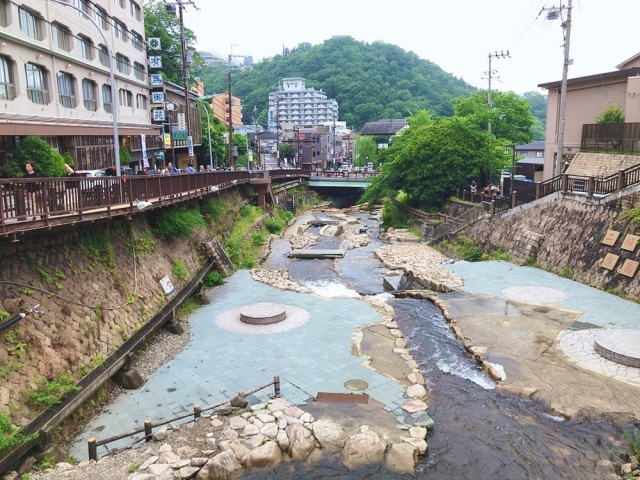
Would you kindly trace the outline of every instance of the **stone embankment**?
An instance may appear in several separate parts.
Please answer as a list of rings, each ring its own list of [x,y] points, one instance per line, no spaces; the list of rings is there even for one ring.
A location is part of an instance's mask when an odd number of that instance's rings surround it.
[[[55,467],[32,475],[32,480],[54,480],[58,479],[77,480],[91,478],[142,480],[161,480],[178,479],[217,480],[234,479],[249,471],[270,470],[282,463],[304,461],[310,468],[323,458],[334,457],[346,467],[353,470],[370,465],[384,462],[388,470],[399,473],[412,473],[418,456],[427,452],[427,427],[415,425],[408,429],[401,442],[390,444],[387,438],[379,436],[370,426],[361,425],[357,433],[349,435],[342,426],[327,418],[315,419],[307,412],[281,398],[249,407],[242,407],[244,399],[237,397],[222,407],[218,414],[201,418],[197,421],[170,429],[165,427],[154,433],[153,440],[141,448],[126,451],[94,461],[84,461],[76,466],[62,462]],[[4,480],[19,479],[18,473],[4,476]]]

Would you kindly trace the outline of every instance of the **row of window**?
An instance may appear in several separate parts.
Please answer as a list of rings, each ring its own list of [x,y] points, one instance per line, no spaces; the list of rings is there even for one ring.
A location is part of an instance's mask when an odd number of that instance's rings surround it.
[[[44,25],[47,23],[41,15],[37,12],[21,6],[18,8],[20,28],[24,34],[31,38],[41,41],[45,39]],[[124,23],[114,18],[112,19],[115,36],[126,43],[131,37],[131,43],[138,51],[145,51],[145,43],[142,35],[132,30],[130,32]],[[73,44],[71,31],[66,27],[55,22],[51,23],[52,37],[56,46],[70,52]],[[110,24],[109,22],[110,18],[105,10],[95,5],[91,6],[86,0],[77,0],[79,8],[86,13],[95,17],[96,21],[101,27],[105,31],[109,29]],[[5,27],[9,25],[9,4],[8,0],[0,0],[0,26]],[[140,7],[136,5],[139,10]]]
[[[43,66],[29,62],[25,66],[27,96],[34,104],[50,104],[49,83],[49,72]],[[75,77],[69,73],[60,71],[56,75],[59,104],[67,108],[77,108],[77,83]],[[13,100],[16,96],[16,91],[11,61],[8,57],[0,56],[0,100]],[[90,79],[84,78],[81,83],[83,103],[86,110],[93,111],[98,111],[97,83]],[[105,112],[112,113],[113,102],[110,85],[103,84],[101,89],[102,93],[103,108]],[[133,107],[133,93],[125,89],[119,89],[119,105]],[[137,93],[135,108],[148,110],[148,101],[147,96]]]

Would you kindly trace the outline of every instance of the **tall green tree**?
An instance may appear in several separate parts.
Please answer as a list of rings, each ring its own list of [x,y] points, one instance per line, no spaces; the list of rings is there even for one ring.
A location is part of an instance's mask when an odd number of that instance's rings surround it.
[[[366,166],[366,163],[370,161],[373,162],[376,157],[377,150],[377,146],[375,141],[372,137],[364,136],[357,136],[355,140],[355,148],[356,156],[353,161],[354,165],[361,166]]]
[[[180,38],[180,29],[178,16],[166,13],[166,4],[159,0],[150,0],[143,6],[144,14],[145,38],[160,38],[162,49],[154,53],[161,56],[163,65],[162,72],[165,79],[176,84],[182,85],[182,54]],[[185,38],[187,49],[190,51],[193,58],[194,65],[199,65],[198,61],[198,57],[195,50],[196,37],[192,30],[185,28]],[[194,74],[194,69],[190,69]]]
[[[457,98],[453,100],[455,116],[466,118],[480,129],[488,129],[489,122],[491,126],[491,132],[497,139],[501,140],[506,144],[525,144],[532,140],[531,128],[534,122],[529,102],[525,99],[518,97],[514,92],[492,91],[492,109],[487,105],[487,91],[479,91],[466,98]]]
[[[199,162],[202,163],[220,165],[228,158],[228,145],[224,143],[223,133],[227,133],[227,128],[218,118],[214,116],[210,105],[206,103],[197,102],[198,109],[201,115],[202,131],[202,145],[196,148],[196,153],[200,159],[205,159],[205,162]],[[211,141],[211,154],[213,158],[213,162],[210,161],[209,152],[209,138]],[[209,123],[207,120],[207,116],[204,110],[208,110],[209,116]]]

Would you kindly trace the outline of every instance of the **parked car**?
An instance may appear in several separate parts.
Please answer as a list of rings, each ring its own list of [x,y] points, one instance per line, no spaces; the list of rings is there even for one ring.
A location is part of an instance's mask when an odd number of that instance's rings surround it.
[[[74,176],[81,177],[89,177],[94,178],[101,177],[105,177],[106,175],[104,171],[99,169],[94,169],[92,170],[76,170]],[[90,180],[86,181],[82,180],[84,181],[79,182],[82,188],[90,188],[102,183],[104,182],[98,181],[92,181]]]
[[[121,175],[124,176],[130,176],[134,175],[134,172],[132,168],[128,167],[121,166]],[[105,169],[104,172],[107,176],[116,176],[116,167],[114,166],[115,167],[110,167]]]

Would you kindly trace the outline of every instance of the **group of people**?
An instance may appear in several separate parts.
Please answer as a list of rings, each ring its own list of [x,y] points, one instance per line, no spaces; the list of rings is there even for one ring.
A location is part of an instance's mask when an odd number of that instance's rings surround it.
[[[490,181],[483,189],[483,194],[491,198],[491,197],[496,196],[500,196],[501,192],[499,186],[495,185]],[[478,190],[478,185],[475,179],[473,179],[470,184],[470,191],[474,194],[476,194]]]

